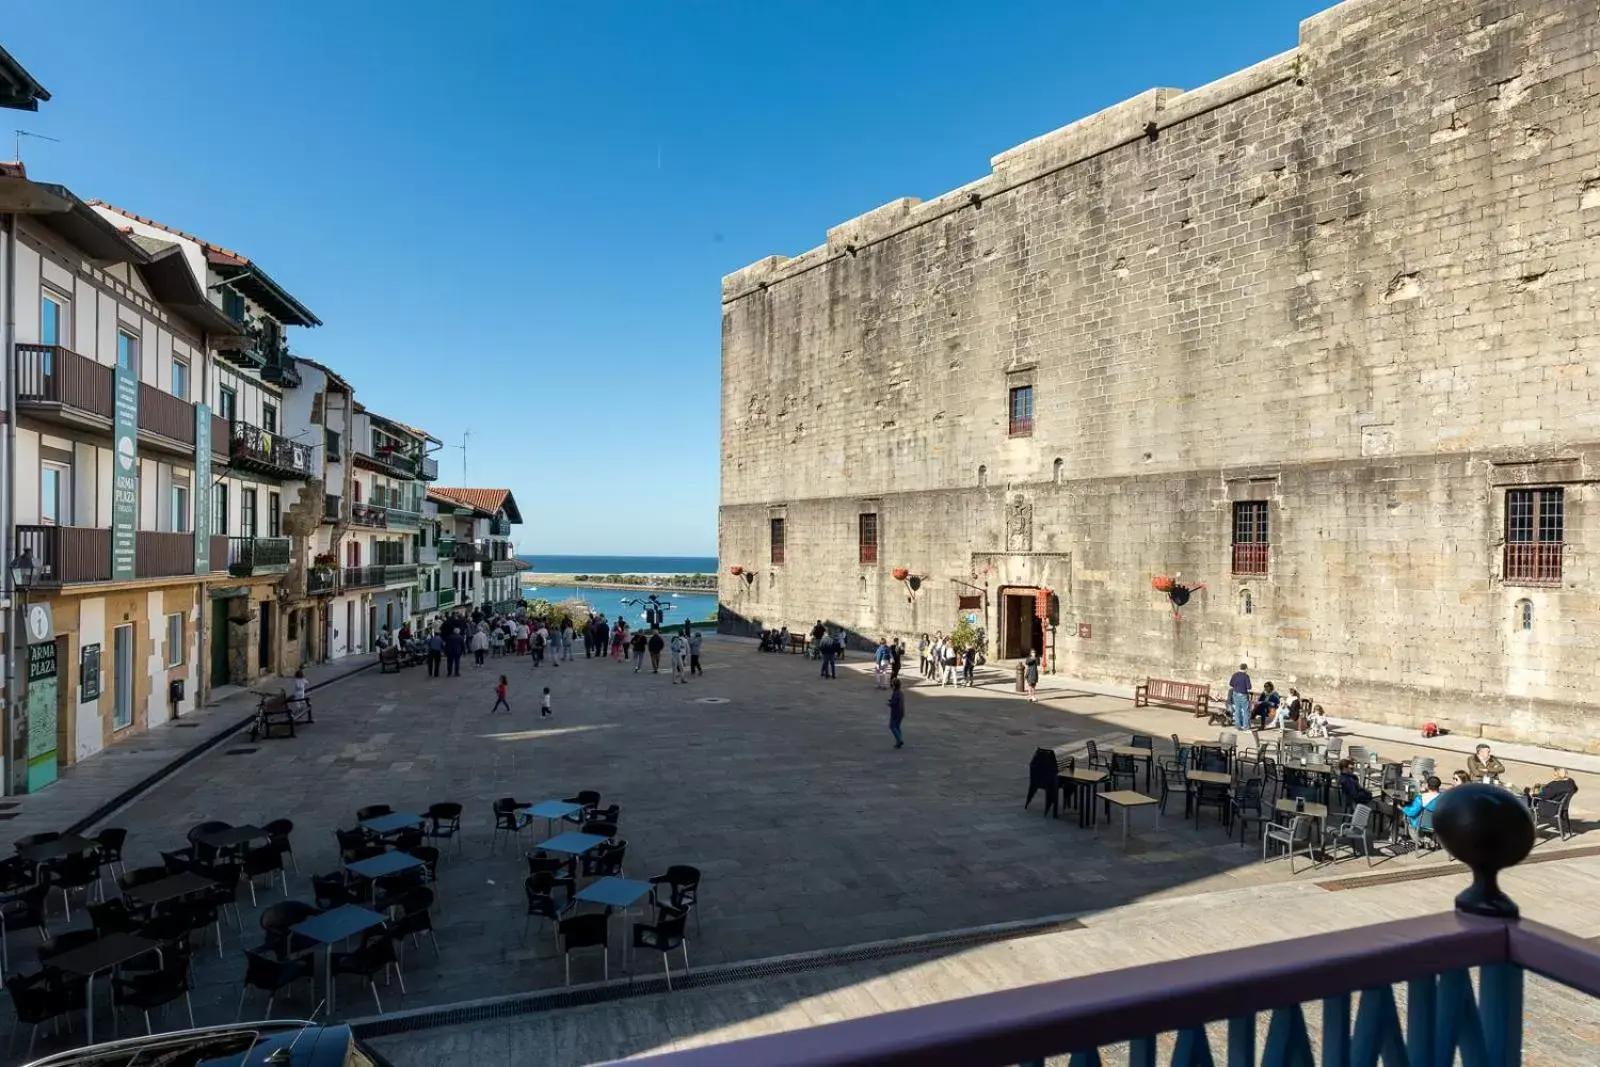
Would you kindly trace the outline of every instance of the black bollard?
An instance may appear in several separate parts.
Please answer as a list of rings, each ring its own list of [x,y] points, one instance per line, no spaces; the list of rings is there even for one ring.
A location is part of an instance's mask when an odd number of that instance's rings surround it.
[[[1531,851],[1535,838],[1533,819],[1526,802],[1505,788],[1481,783],[1467,783],[1444,791],[1432,806],[1434,831],[1451,855],[1467,864],[1473,870],[1473,883],[1456,897],[1456,909],[1463,913],[1503,919],[1519,917],[1519,907],[1499,888],[1498,873],[1521,862]]]

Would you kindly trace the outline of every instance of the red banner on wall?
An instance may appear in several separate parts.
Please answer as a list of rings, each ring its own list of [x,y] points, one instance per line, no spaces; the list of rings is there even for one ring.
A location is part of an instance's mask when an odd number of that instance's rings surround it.
[[[1036,594],[1035,614],[1038,620],[1038,630],[1040,637],[1040,651],[1041,671],[1048,669],[1048,659],[1049,653],[1048,642],[1044,636],[1048,629],[1051,598],[1054,592],[1048,588],[1040,588]]]

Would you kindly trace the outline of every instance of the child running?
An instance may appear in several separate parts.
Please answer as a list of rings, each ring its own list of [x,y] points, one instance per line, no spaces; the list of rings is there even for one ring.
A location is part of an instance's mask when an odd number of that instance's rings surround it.
[[[508,714],[511,710],[507,699],[508,687],[507,675],[501,674],[495,688],[496,700],[495,705],[491,710],[491,714],[496,713],[503,707]]]

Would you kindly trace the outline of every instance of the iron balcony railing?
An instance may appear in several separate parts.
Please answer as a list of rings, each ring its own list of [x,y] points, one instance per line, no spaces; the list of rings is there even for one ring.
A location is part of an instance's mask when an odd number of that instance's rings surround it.
[[[438,461],[434,458],[425,456],[421,458],[418,468],[418,474],[421,479],[427,481],[437,481],[439,476]]]
[[[370,450],[357,450],[354,454],[354,460],[357,465],[394,477],[413,479],[418,477],[418,457],[401,449],[385,446],[379,446]]]
[[[1264,576],[1268,575],[1270,544],[1259,543],[1233,543],[1232,548],[1232,574],[1244,576]]]
[[[30,552],[37,568],[36,581],[43,585],[112,581],[111,554],[112,537],[110,528],[61,526],[19,525],[17,529],[18,551]],[[195,574],[194,534],[137,530],[135,537],[134,578],[177,577]],[[214,534],[210,546],[210,566],[212,571],[224,571],[228,568],[229,538]]]
[[[343,570],[342,585],[345,590],[380,587],[385,584],[385,568],[382,564],[362,567],[348,567]]]
[[[438,590],[419,590],[414,593],[413,600],[414,610],[420,612],[437,610],[438,604]]]
[[[437,551],[439,560],[454,560],[456,556],[457,542],[455,538],[451,537],[441,537],[438,542]]]
[[[489,532],[491,536],[505,537],[509,537],[511,533],[511,521],[507,518],[501,517],[497,517],[490,520]]]
[[[382,507],[361,502],[352,502],[350,506],[350,520],[352,524],[371,527],[382,528],[387,527],[388,515],[387,510]]]
[[[489,553],[479,542],[461,540],[455,542],[453,557],[457,564],[474,564],[486,561],[489,557]]]
[[[1456,898],[1456,911],[1039,984],[734,1042],[628,1060],[629,1067],[883,1067],[1043,1065],[1046,1061],[1086,1067],[1108,1060],[1145,1067],[1161,1062],[1181,1067],[1215,1064],[1291,1067],[1455,1064],[1515,1067],[1523,1063],[1525,973],[1532,972],[1593,998],[1600,997],[1600,952],[1593,943],[1543,925],[1518,920],[1516,905],[1498,890],[1497,873],[1528,855],[1535,832],[1523,799],[1493,785],[1466,784],[1444,792],[1434,806],[1434,829],[1451,855],[1471,865],[1473,884]],[[1540,1025],[1560,1025],[1560,1014],[1545,1017]]]
[[[436,546],[422,546],[417,549],[417,560],[419,564],[432,566],[437,564],[438,560],[438,551]]]
[[[310,446],[253,425],[236,421],[232,426],[230,457],[232,464],[243,469],[272,476],[295,479],[309,478],[313,472]]]
[[[456,603],[457,593],[452,587],[451,589],[439,589],[437,597],[437,607],[441,610],[451,607]]]
[[[321,567],[310,570],[307,576],[306,591],[308,596],[321,596],[332,595],[338,592],[339,586],[339,572],[332,568]]]
[[[515,561],[510,559],[492,559],[483,561],[482,572],[486,577],[495,578],[508,576],[517,573],[517,565]]]
[[[390,529],[413,531],[419,529],[421,520],[421,513],[391,506],[384,509],[386,513],[386,527]]]
[[[246,576],[285,572],[289,569],[291,549],[290,539],[286,537],[230,537],[229,542],[229,572],[236,576]]]
[[[416,582],[418,575],[418,566],[414,563],[406,564],[392,564],[384,565],[384,584],[389,585],[400,583],[412,584]]]
[[[1560,542],[1509,542],[1504,545],[1503,579],[1506,583],[1522,585],[1559,585],[1562,581],[1564,544]]]

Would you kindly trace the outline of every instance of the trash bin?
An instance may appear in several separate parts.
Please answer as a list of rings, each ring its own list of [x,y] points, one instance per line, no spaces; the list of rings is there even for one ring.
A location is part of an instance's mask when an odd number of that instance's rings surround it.
[[[1026,693],[1027,689],[1026,684],[1026,676],[1025,663],[1019,662],[1016,667],[1015,690],[1018,693]]]

